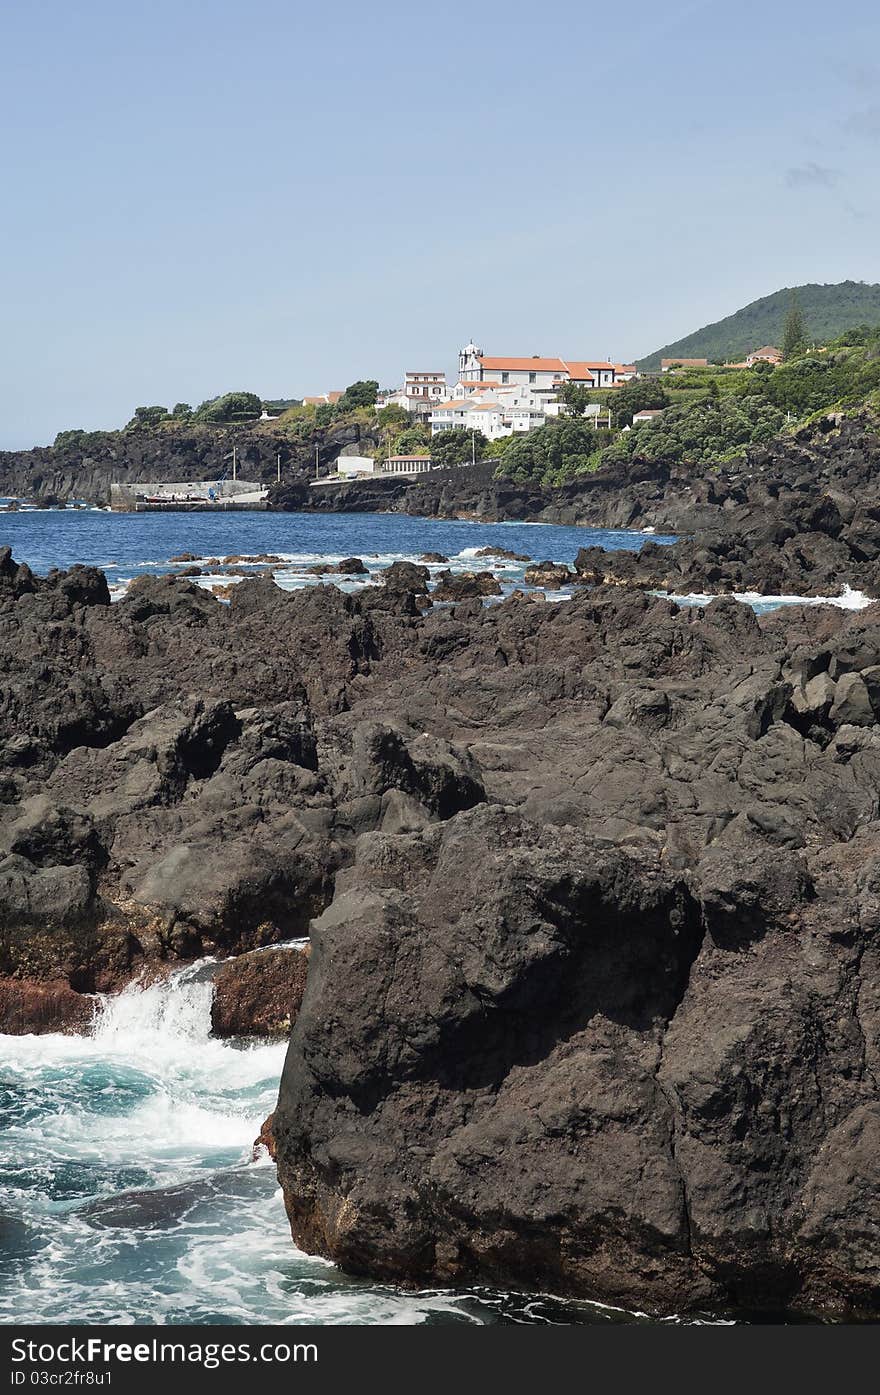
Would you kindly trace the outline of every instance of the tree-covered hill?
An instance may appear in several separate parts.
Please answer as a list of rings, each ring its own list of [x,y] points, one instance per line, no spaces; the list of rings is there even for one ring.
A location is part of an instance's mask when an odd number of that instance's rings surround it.
[[[594,429],[593,419],[583,416],[560,417],[523,436],[515,436],[493,444],[498,447],[497,478],[554,487],[607,466],[686,465],[698,476],[707,469],[745,456],[750,447],[765,444],[816,417],[831,413],[880,417],[880,329],[855,328],[844,332],[828,344],[808,349],[773,367],[766,363],[750,368],[696,368],[670,377],[634,380],[605,394],[616,433]],[[662,409],[654,420],[625,429],[636,411],[654,406]]]
[[[750,351],[763,345],[780,345],[785,319],[795,296],[806,323],[809,339],[815,343],[827,342],[852,326],[861,324],[880,325],[880,285],[849,280],[838,284],[808,284],[792,288],[784,288],[755,301],[718,322],[706,326],[679,340],[664,346],[637,362],[640,369],[648,371],[659,369],[661,358],[707,358],[714,363],[740,360]]]

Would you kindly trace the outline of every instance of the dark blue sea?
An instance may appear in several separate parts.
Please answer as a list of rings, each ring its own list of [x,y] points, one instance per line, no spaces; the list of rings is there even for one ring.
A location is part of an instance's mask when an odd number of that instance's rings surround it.
[[[97,565],[106,572],[113,594],[119,596],[135,575],[179,569],[168,560],[187,552],[208,560],[269,553],[284,560],[276,570],[276,583],[287,589],[321,582],[307,568],[355,555],[363,559],[371,575],[360,580],[338,579],[350,591],[370,582],[374,574],[398,559],[416,560],[428,551],[448,556],[451,570],[491,569],[508,591],[521,584],[526,563],[474,556],[482,547],[498,547],[540,560],[572,563],[579,548],[596,543],[608,549],[641,547],[648,534],[537,524],[500,524],[422,519],[395,514],[224,513],[220,514],[171,513],[129,514],[71,508],[64,510],[27,510],[0,516],[0,544],[9,543],[15,557],[40,573],[79,562]],[[205,566],[199,585],[229,584],[230,577]],[[654,540],[668,543],[674,539],[660,536]]]

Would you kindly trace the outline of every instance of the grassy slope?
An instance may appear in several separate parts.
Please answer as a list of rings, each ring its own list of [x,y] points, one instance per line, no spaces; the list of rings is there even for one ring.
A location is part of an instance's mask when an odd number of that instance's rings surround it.
[[[880,285],[847,281],[839,284],[809,284],[795,288],[785,288],[753,302],[736,313],[657,350],[637,362],[640,368],[650,370],[659,368],[660,358],[693,357],[733,360],[762,345],[779,343],[785,318],[791,302],[792,289],[796,291],[813,342],[826,342],[854,324],[880,324]]]

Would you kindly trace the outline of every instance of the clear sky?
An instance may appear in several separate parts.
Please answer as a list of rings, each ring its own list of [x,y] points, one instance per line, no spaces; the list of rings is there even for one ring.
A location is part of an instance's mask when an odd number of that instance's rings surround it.
[[[3,6],[0,18],[0,137],[3,189],[0,213],[0,448],[48,443],[59,429],[121,426],[137,405],[200,400],[234,388],[288,397],[334,389],[362,376],[396,384],[406,368],[452,369],[458,347],[471,336],[490,353],[630,358],[645,353],[780,287],[809,281],[880,280],[880,22],[876,0],[830,6],[822,0],[627,0],[623,3],[378,3],[218,0],[31,0]]]

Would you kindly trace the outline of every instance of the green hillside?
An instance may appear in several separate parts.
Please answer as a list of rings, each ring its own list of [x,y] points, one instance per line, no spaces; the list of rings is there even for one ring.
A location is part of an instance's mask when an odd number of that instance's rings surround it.
[[[750,351],[761,346],[780,344],[784,321],[795,291],[812,341],[818,343],[828,342],[847,329],[859,324],[880,325],[880,285],[846,280],[838,284],[808,284],[793,288],[785,288],[755,301],[731,315],[661,348],[637,361],[639,369],[658,370],[661,358],[707,357],[711,362],[739,361]]]

